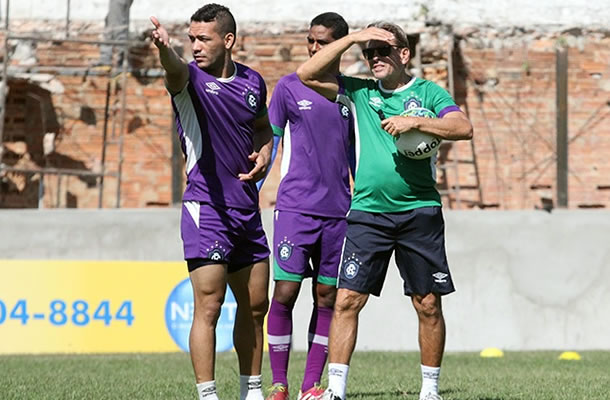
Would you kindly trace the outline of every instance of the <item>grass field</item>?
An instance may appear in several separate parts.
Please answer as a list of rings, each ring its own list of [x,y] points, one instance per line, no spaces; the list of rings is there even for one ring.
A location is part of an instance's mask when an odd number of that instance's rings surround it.
[[[166,354],[11,356],[0,356],[0,400],[29,399],[196,399],[196,395],[190,361],[187,354]],[[483,359],[473,353],[446,353],[441,376],[441,393],[445,400],[510,400],[517,399],[540,400],[573,400],[610,399],[610,352],[582,352],[582,361],[557,361],[559,352],[507,352],[502,359]],[[393,399],[417,399],[420,380],[418,353],[356,352],[353,359],[348,382],[348,399],[376,400]],[[235,353],[223,353],[218,358],[216,379],[220,398],[224,400],[239,400],[239,387]],[[294,400],[300,384],[305,358],[305,353],[294,353],[291,357],[290,382]],[[264,385],[270,384],[271,377],[267,358],[264,359]]]

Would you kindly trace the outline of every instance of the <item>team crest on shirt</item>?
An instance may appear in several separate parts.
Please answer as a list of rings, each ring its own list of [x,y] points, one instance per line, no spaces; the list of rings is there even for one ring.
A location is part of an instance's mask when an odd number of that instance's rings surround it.
[[[280,241],[277,247],[278,247],[278,258],[282,261],[286,261],[291,257],[293,249],[294,243],[293,243],[285,237],[282,241]]]
[[[342,266],[343,275],[348,279],[352,279],[356,277],[359,271],[359,269],[362,264],[353,252],[352,255],[347,258],[343,261],[343,268]]]
[[[349,119],[350,115],[350,110],[346,105],[339,103],[339,110],[342,117],[342,118],[346,120]]]
[[[216,240],[214,245],[206,249],[207,254],[207,258],[212,261],[219,262],[224,261],[225,259],[225,255],[226,251],[224,247],[220,245],[218,241],[217,242]]]
[[[249,89],[246,93],[245,98],[246,103],[250,109],[256,111],[258,107],[258,99],[256,95],[250,90]]]
[[[404,103],[404,110],[409,110],[415,108],[420,108],[422,107],[422,103],[421,99],[417,96],[415,95],[411,95]]]

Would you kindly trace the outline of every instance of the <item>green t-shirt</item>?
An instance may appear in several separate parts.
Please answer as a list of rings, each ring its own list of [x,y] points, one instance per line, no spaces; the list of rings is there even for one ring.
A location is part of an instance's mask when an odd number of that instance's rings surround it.
[[[433,82],[414,77],[408,84],[393,91],[382,88],[380,82],[375,80],[341,76],[339,93],[337,101],[350,107],[356,121],[356,167],[354,192],[350,209],[372,212],[400,212],[422,207],[441,205],[440,196],[436,189],[435,156],[420,160],[411,159],[398,153],[392,136],[381,128],[381,118],[399,115],[408,109],[415,107],[424,107],[441,116],[450,111],[460,110],[448,92]]]

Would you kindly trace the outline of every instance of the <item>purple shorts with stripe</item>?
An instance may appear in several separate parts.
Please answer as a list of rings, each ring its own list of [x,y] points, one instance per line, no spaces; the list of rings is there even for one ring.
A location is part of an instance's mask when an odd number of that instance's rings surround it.
[[[262,223],[260,212],[235,208],[214,206],[210,204],[196,201],[184,201],[182,207],[181,232],[184,249],[184,256],[185,260],[201,259],[204,264],[228,264],[228,272],[233,272],[252,264],[266,259],[270,253]]]
[[[293,280],[297,281],[305,277],[317,276],[319,282],[324,282],[324,278],[336,279],[341,258],[341,253],[347,227],[346,218],[330,218],[276,210],[274,214],[274,265],[280,269],[275,268],[274,280]]]

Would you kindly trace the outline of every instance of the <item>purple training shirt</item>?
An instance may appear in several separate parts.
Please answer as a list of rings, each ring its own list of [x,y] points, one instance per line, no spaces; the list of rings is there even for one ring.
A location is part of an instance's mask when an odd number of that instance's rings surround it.
[[[281,180],[278,191],[276,209],[326,217],[345,217],[350,206],[349,166],[350,134],[353,128],[351,112],[346,106],[330,101],[304,85],[294,73],[282,78],[275,87],[269,108],[269,118],[275,135],[283,136],[283,149],[281,169]]]
[[[229,78],[224,79],[215,77],[201,70],[194,61],[188,64],[189,82],[182,91],[171,98],[176,115],[176,123],[186,161],[187,182],[183,200],[199,201],[221,206],[254,210],[258,209],[258,192],[253,181],[239,181],[238,174],[249,172],[255,164],[247,159],[253,150],[254,120],[266,114],[266,86],[261,76],[255,71],[239,63],[235,63],[235,74]]]

